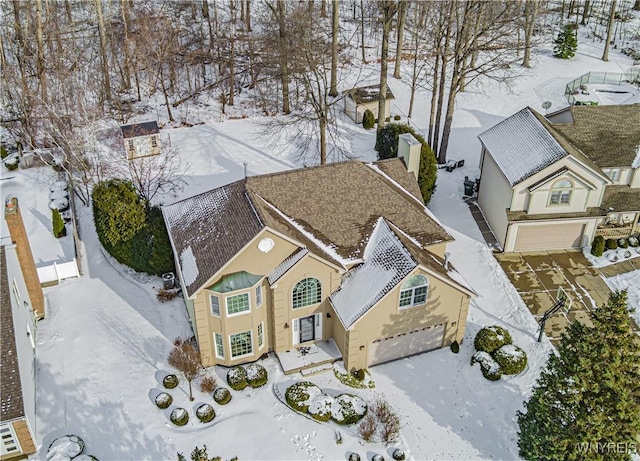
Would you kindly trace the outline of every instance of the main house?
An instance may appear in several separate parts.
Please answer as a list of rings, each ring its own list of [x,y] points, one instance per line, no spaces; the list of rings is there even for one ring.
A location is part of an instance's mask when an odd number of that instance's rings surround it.
[[[478,203],[498,241],[506,252],[577,248],[590,245],[596,235],[617,239],[640,233],[640,104],[629,105],[587,106],[572,106],[545,116],[527,107],[479,135],[482,146],[480,163],[481,179],[478,195]]]
[[[229,366],[258,359],[269,350],[280,354],[317,343],[334,342],[348,369],[358,369],[463,341],[471,290],[447,261],[446,246],[452,239],[424,206],[415,177],[399,158],[368,164],[352,161],[247,178],[163,207],[163,212],[175,256],[179,279],[204,366],[220,364]]]

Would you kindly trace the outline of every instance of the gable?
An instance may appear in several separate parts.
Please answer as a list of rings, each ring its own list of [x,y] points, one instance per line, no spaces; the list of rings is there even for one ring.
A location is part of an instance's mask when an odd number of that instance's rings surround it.
[[[529,191],[532,192],[538,189],[545,189],[549,188],[557,181],[561,179],[568,179],[575,184],[579,184],[582,188],[590,190],[595,190],[596,186],[591,182],[565,166],[528,186]]]
[[[143,122],[125,125],[121,125],[121,130],[124,138],[126,139],[144,136],[147,136],[159,133],[159,129],[158,125],[156,121],[146,121],[148,122]]]

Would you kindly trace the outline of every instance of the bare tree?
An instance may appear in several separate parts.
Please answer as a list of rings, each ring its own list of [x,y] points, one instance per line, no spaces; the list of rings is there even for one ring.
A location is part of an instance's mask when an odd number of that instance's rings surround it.
[[[338,96],[337,83],[337,63],[338,45],[339,23],[339,5],[338,0],[332,0],[332,35],[331,58],[331,78],[329,96],[334,97]]]
[[[617,0],[612,0],[610,12],[608,22],[607,35],[604,49],[602,57],[602,61],[608,61],[609,59],[608,57],[615,21],[616,8]]]
[[[400,71],[403,52],[404,41],[405,23],[407,11],[409,6],[407,0],[400,0],[398,10],[397,40],[395,61],[394,72],[394,78],[399,79],[401,78]]]
[[[525,21],[524,40],[524,52],[522,66],[526,68],[530,68],[531,50],[536,21],[539,9],[539,0],[525,0],[525,6],[524,17]]]
[[[190,341],[186,341],[181,338],[176,338],[173,343],[174,347],[171,351],[168,357],[168,363],[183,374],[189,385],[189,397],[192,402],[194,399],[192,393],[192,382],[199,374],[202,368],[200,354],[196,347]]]
[[[390,31],[393,18],[397,12],[398,6],[395,0],[379,0],[378,5],[382,14],[382,26],[383,34],[381,48],[381,58],[380,81],[379,90],[378,113],[378,131],[385,125],[385,113],[387,89],[388,46]]]

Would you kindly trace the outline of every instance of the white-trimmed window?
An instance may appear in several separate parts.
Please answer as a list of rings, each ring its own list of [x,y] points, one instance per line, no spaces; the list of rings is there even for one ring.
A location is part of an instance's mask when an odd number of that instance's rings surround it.
[[[0,455],[4,456],[7,455],[16,455],[21,452],[21,448],[17,437],[14,431],[11,423],[4,423],[0,425]]]
[[[211,315],[214,316],[220,317],[220,305],[219,298],[216,296],[212,295],[210,296],[211,308]]]
[[[232,358],[236,358],[253,354],[252,339],[252,330],[247,331],[234,334],[229,336],[231,355]]]
[[[571,196],[573,185],[570,180],[562,179],[555,182],[551,189],[549,203],[552,205],[570,205]]]
[[[262,289],[261,285],[258,285],[255,289],[256,308],[260,307],[262,303]]]
[[[133,152],[134,150],[135,152],[135,145],[134,140],[130,139],[128,142],[128,149]]]
[[[243,293],[242,294],[231,296],[226,297],[227,315],[230,316],[242,313],[250,310],[249,293]]]
[[[151,145],[153,148],[157,147],[157,136],[153,135],[155,136],[151,136]]]
[[[609,178],[613,181],[617,181],[620,179],[621,171],[620,169],[608,169],[610,170],[605,170],[605,172]]]
[[[224,359],[224,352],[223,339],[222,335],[218,333],[214,333],[215,349],[216,357],[219,358]]]
[[[264,345],[264,339],[263,322],[261,322],[258,326],[257,331],[258,341],[258,345],[259,349],[262,349]]]
[[[314,278],[307,278],[297,283],[293,290],[292,297],[292,308],[294,309],[320,303],[321,299],[321,284],[319,280]]]
[[[399,303],[399,307],[402,309],[425,304],[428,296],[428,282],[427,278],[421,275],[414,275],[404,282],[401,288]]]

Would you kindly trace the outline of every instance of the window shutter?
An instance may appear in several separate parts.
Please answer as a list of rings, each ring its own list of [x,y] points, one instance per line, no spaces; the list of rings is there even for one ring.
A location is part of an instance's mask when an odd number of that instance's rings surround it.
[[[299,325],[299,321],[298,319],[294,319],[292,323],[293,323],[293,331],[296,332],[298,331]]]

